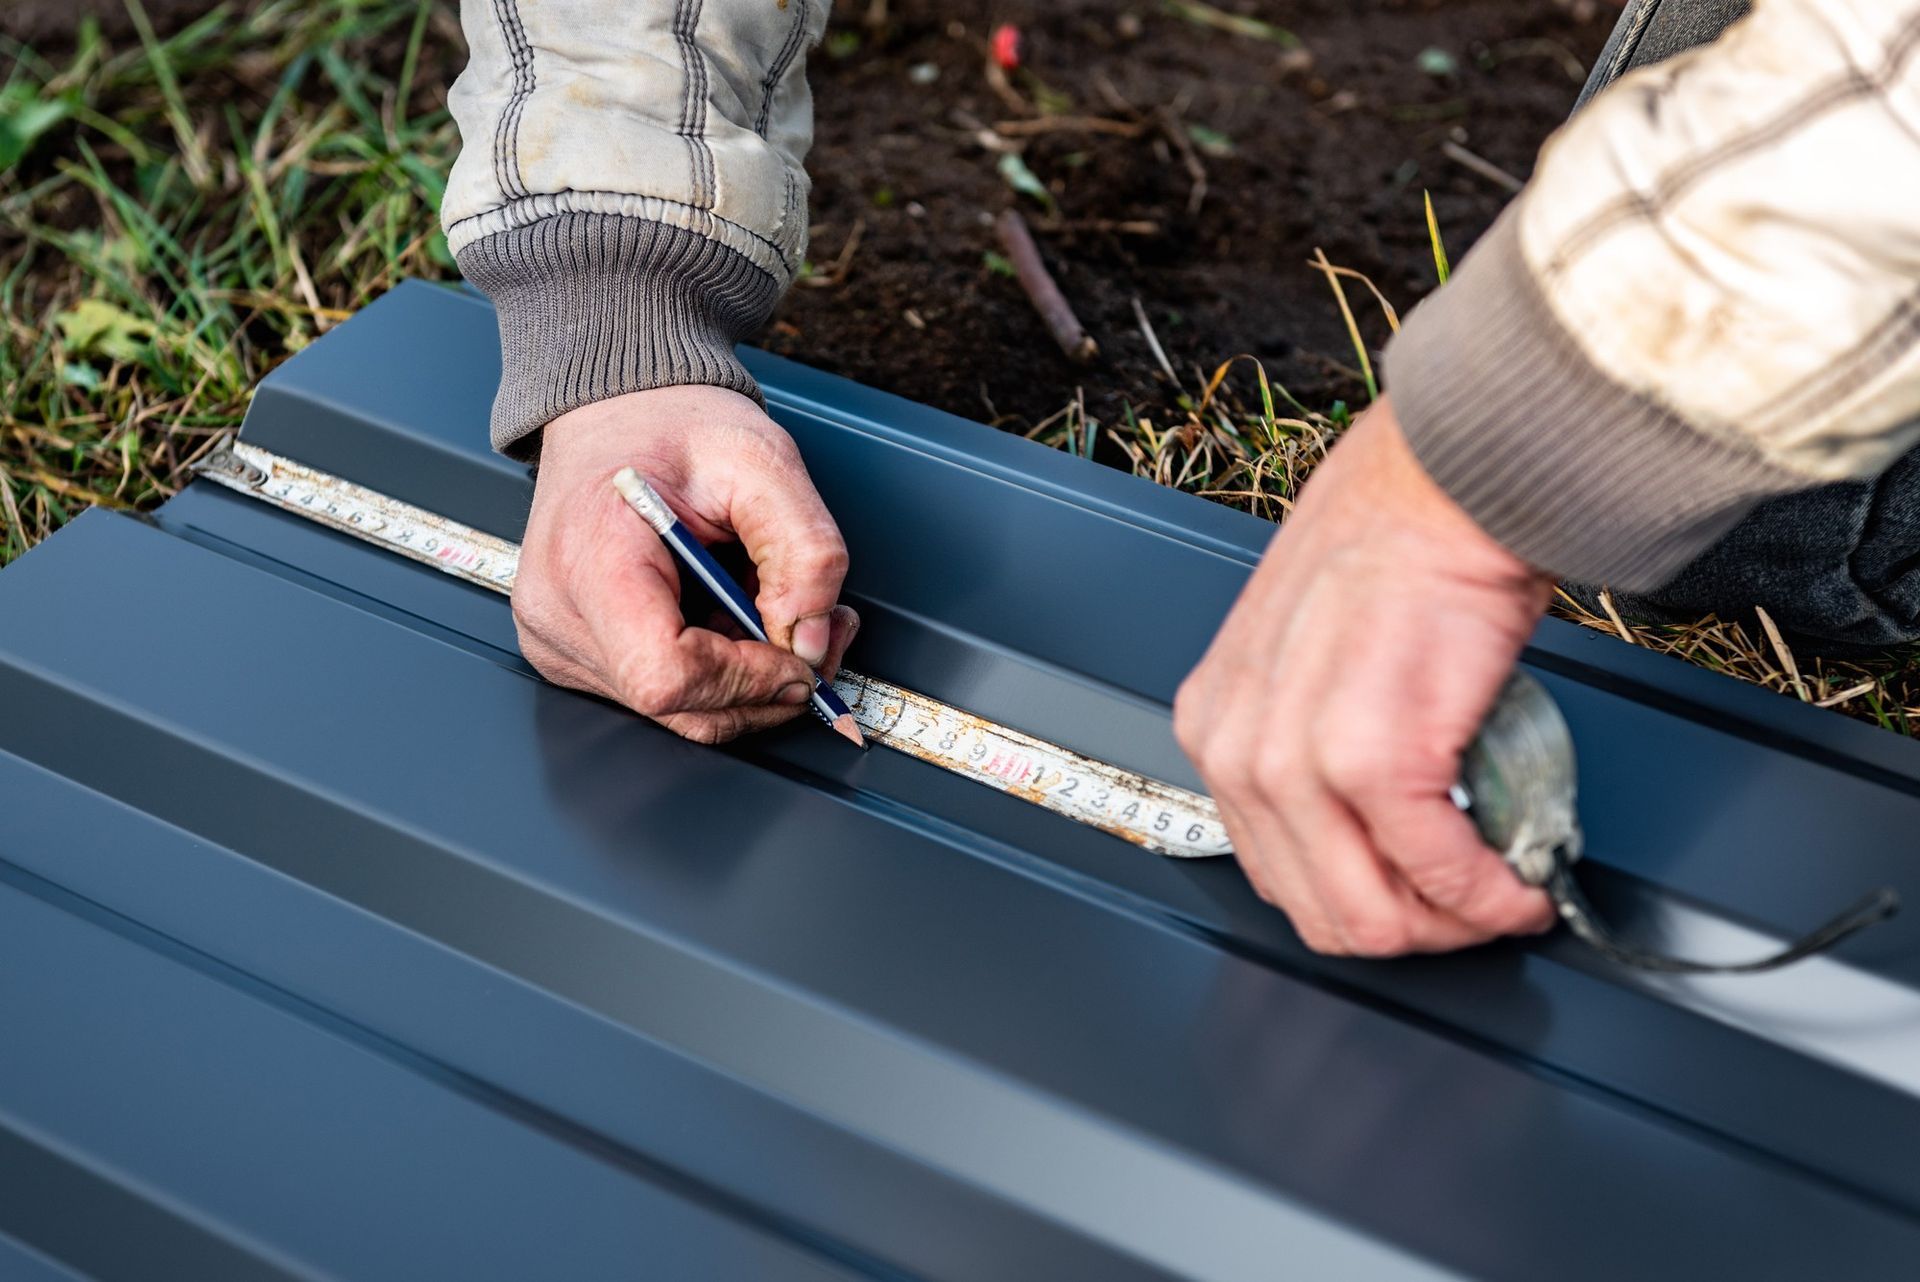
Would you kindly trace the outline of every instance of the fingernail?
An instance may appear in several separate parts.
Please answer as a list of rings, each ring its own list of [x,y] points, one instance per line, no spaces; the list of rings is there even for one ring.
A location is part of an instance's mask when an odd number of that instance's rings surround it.
[[[805,703],[810,699],[812,692],[812,685],[796,682],[783,687],[777,697],[777,702],[787,705],[797,705]]]
[[[827,614],[818,614],[803,619],[796,624],[793,633],[793,653],[811,667],[817,667],[825,658],[830,638],[830,620]]]

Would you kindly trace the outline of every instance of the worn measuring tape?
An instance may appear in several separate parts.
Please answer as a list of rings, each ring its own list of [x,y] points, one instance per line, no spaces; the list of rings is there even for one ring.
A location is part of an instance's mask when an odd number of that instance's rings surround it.
[[[1574,753],[1568,726],[1544,686],[1516,671],[1468,752],[1452,798],[1521,879],[1546,891],[1573,933],[1615,962],[1642,969],[1684,973],[1746,973],[1777,968],[1826,948],[1895,912],[1898,900],[1891,889],[1878,890],[1818,929],[1771,956],[1737,965],[1691,961],[1649,952],[1623,942],[1599,920],[1572,876],[1583,842],[1575,811]],[[842,669],[832,684],[869,739],[1172,858],[1200,858],[1233,854],[1225,828],[1212,798],[1080,754],[873,677]],[[215,449],[195,468],[198,474],[237,492],[435,567],[455,577],[502,594],[511,593],[518,569],[519,545],[235,439]]]

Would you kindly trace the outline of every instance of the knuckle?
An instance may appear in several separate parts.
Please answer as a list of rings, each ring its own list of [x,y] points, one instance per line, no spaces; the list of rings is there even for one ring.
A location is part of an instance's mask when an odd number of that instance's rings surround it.
[[[1239,767],[1263,796],[1278,802],[1302,802],[1314,788],[1305,753],[1285,740],[1265,745],[1249,758],[1244,758]]]
[[[1272,746],[1251,742],[1238,728],[1213,724],[1192,732],[1192,743],[1186,750],[1207,783],[1214,788],[1244,796],[1258,782],[1259,762],[1273,752]]]
[[[1371,790],[1383,766],[1371,744],[1361,737],[1344,731],[1332,731],[1322,738],[1319,752],[1321,769],[1327,780],[1343,793],[1350,794]]]
[[[797,556],[797,570],[810,579],[839,579],[844,577],[850,565],[849,554],[837,531],[822,530],[816,532]]]
[[[779,603],[772,608],[776,614],[785,610],[801,615],[810,615],[833,603],[848,571],[848,560],[843,552],[803,550],[789,553],[775,565],[767,567],[763,583],[772,599]]]
[[[1195,756],[1197,769],[1213,791],[1244,801],[1255,795],[1264,795],[1255,763],[1250,760],[1248,753],[1229,741],[1214,737],[1201,744]]]

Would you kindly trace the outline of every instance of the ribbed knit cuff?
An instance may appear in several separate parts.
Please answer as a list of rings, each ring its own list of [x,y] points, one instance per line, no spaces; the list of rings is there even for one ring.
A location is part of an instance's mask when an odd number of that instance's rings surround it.
[[[694,232],[639,218],[607,214],[565,213],[477,240],[456,255],[463,274],[493,300],[499,316],[503,372],[492,415],[493,447],[517,458],[537,455],[539,429],[570,409],[630,392],[689,384],[720,386],[760,399],[758,386],[733,354],[733,346],[763,326],[782,293],[783,283],[735,251]]]
[[[1712,438],[1659,404],[1618,384],[1597,368],[1558,320],[1521,255],[1516,206],[1509,209],[1467,257],[1451,281],[1412,313],[1385,355],[1385,374],[1398,420],[1421,465],[1490,535],[1528,562],[1566,578],[1639,592],[1658,587],[1730,529],[1757,500],[1813,483],[1768,461],[1742,442]]]

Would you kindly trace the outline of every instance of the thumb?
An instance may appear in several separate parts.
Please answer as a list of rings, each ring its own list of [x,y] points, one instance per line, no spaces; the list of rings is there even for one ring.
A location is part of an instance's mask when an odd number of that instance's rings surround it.
[[[797,457],[790,465],[779,466],[736,488],[731,523],[758,572],[759,588],[756,603],[772,643],[792,652],[811,667],[818,667],[826,657],[831,638],[831,612],[838,601],[849,558],[841,534]]]

